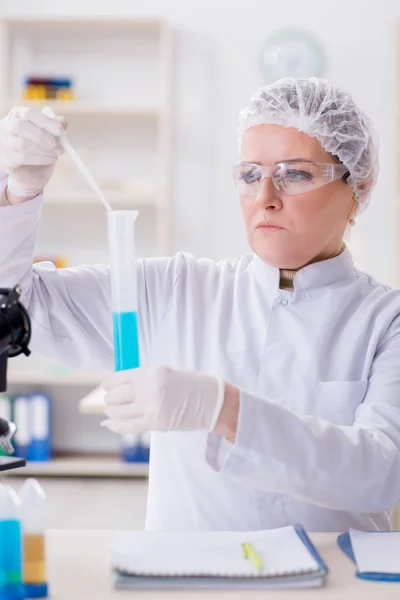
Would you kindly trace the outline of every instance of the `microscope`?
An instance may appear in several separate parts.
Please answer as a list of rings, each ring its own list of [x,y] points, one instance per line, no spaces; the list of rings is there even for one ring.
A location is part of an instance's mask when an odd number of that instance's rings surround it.
[[[19,301],[21,293],[19,286],[15,286],[13,289],[0,288],[0,393],[5,392],[7,388],[7,360],[20,354],[30,355],[30,351],[28,347],[31,335],[31,329],[29,316],[26,310]],[[15,424],[4,419],[0,418],[0,446],[4,449],[7,454],[11,454],[13,451],[11,440],[17,430]],[[24,459],[17,458],[10,456],[0,456],[0,471],[4,471],[24,466],[26,463]]]

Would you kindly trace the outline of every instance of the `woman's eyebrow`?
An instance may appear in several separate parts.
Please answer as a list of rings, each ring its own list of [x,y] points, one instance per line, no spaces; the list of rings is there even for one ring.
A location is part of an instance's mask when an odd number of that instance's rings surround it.
[[[276,161],[274,164],[277,165],[281,163],[292,163],[303,162],[311,164],[316,164],[315,162],[309,159],[303,158],[299,158],[289,159]],[[262,166],[262,163],[251,161],[241,161],[241,164],[247,163],[252,164],[259,166]]]
[[[304,162],[312,164],[315,164],[314,161],[310,160],[311,159],[301,158],[302,157],[298,158],[290,159],[278,161],[274,164],[278,164],[282,162],[291,163],[300,162]]]

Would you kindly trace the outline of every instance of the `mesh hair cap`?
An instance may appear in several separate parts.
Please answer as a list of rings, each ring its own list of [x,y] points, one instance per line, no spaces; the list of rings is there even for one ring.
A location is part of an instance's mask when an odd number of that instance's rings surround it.
[[[357,214],[361,213],[369,203],[370,195],[376,181],[379,169],[377,141],[368,118],[357,106],[350,95],[325,81],[316,78],[304,79],[285,78],[259,89],[252,97],[248,106],[239,113],[239,142],[241,142],[244,132],[253,125],[272,124],[296,129],[318,139],[322,147],[348,168],[350,175],[347,181],[354,191],[355,198],[359,204]]]

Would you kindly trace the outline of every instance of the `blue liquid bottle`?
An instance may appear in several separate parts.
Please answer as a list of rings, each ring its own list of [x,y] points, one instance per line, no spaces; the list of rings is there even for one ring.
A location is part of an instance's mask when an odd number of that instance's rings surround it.
[[[22,537],[20,517],[21,503],[17,495],[11,487],[0,485],[0,596],[1,600],[23,600],[25,597],[25,591],[22,579]]]

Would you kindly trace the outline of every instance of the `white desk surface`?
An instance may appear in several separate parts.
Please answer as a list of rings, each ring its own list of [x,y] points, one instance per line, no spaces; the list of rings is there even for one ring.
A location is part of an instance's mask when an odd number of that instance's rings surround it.
[[[314,534],[310,536],[330,570],[325,586],[321,588],[297,590],[257,591],[223,591],[219,592],[207,591],[122,591],[114,590],[112,586],[112,576],[110,571],[109,550],[113,532],[94,530],[49,530],[47,534],[47,568],[50,600],[123,600],[131,597],[137,600],[156,600],[182,598],[182,600],[227,600],[233,598],[247,600],[250,596],[255,599],[304,600],[339,598],[343,600],[366,600],[380,598],[400,600],[400,583],[368,582],[357,579],[354,575],[355,567],[352,563],[338,548],[336,542],[337,535],[328,533]]]

